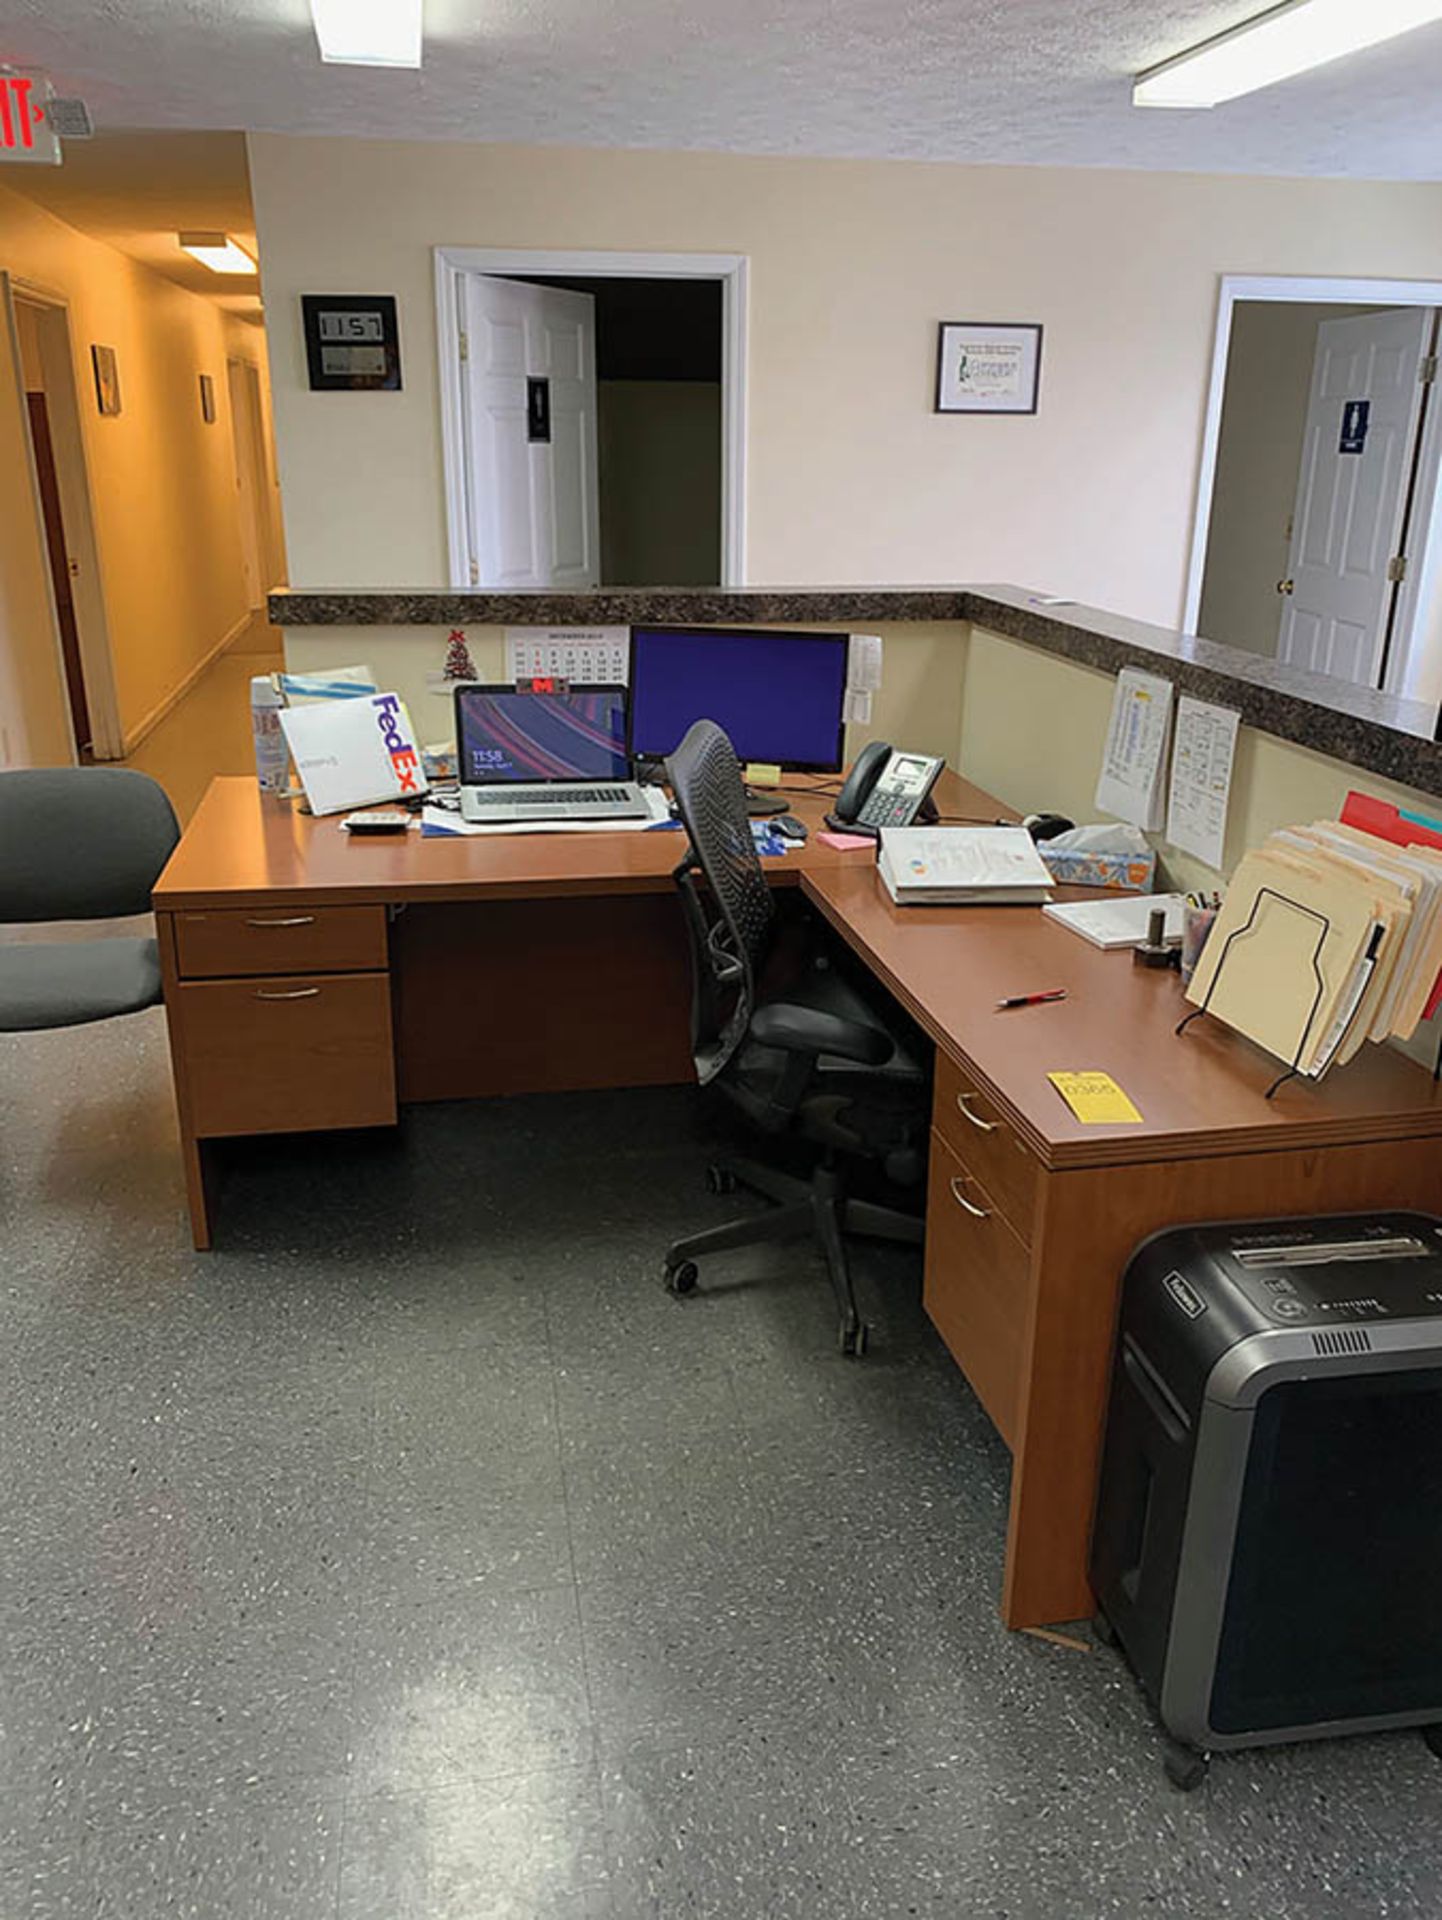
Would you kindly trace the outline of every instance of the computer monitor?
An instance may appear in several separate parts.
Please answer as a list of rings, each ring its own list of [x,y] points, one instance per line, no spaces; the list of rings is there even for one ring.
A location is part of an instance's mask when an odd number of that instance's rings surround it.
[[[575,687],[564,691],[520,692],[512,685],[460,684],[455,693],[459,773],[464,784],[570,781],[593,779],[625,782],[630,771],[626,745],[626,689],[619,686]]]
[[[711,719],[727,733],[741,762],[776,763],[794,771],[835,772],[842,766],[844,747],[843,711],[849,640],[846,634],[800,631],[758,631],[646,626],[631,628],[631,749],[634,757],[658,759],[672,752],[696,719]]]

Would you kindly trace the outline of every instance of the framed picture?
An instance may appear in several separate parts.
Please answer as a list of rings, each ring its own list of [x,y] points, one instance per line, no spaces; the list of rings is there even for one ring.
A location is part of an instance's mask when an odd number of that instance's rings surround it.
[[[215,423],[217,418],[213,377],[202,372],[199,376],[199,383],[202,418],[207,425]]]
[[[116,355],[113,348],[92,344],[91,350],[98,409],[102,416],[117,416],[123,411]]]
[[[942,413],[996,414],[1033,414],[1037,413],[1043,327],[1039,324],[944,322],[939,325],[937,384],[935,411]]]

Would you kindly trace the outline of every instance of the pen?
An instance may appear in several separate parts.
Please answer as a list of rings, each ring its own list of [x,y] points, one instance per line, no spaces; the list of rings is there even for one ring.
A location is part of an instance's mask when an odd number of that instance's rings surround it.
[[[1003,999],[997,1002],[997,1010],[1003,1010],[1024,1007],[1063,1000],[1067,997],[1065,988],[1043,992],[1014,996]]]

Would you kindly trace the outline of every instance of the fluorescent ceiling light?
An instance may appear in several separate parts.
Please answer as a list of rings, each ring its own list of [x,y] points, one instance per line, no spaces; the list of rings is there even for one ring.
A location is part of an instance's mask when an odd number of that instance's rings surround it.
[[[1442,18],[1442,0],[1287,0],[1266,13],[1140,75],[1134,86],[1133,101],[1136,106],[1190,108],[1209,107],[1270,85]]]
[[[256,261],[227,234],[216,232],[182,232],[177,237],[181,248],[212,271],[221,274],[254,274],[258,271]]]
[[[418,69],[422,63],[422,0],[309,0],[323,62]]]

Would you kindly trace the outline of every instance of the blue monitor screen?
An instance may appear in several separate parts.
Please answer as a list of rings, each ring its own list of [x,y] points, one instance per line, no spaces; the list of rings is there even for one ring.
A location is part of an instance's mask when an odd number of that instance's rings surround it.
[[[509,688],[468,686],[456,690],[460,779],[469,784],[586,779],[625,780],[630,776],[626,744],[626,693],[622,687],[574,689],[563,693],[521,693]]]
[[[631,747],[637,757],[661,757],[672,752],[695,720],[708,718],[724,729],[742,762],[778,763],[796,770],[835,771],[842,765],[842,716],[848,653],[848,635],[798,632],[755,632],[635,627],[631,637]]]

